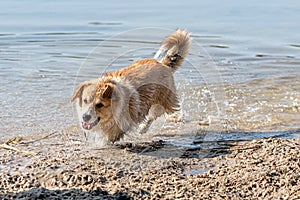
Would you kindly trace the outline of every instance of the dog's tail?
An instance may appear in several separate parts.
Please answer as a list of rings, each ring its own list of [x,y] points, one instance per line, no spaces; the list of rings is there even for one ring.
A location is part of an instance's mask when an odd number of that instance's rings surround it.
[[[181,30],[179,29],[176,31],[163,41],[160,48],[157,52],[154,58],[157,59],[162,56],[163,56],[162,60],[160,62],[174,69],[175,71],[181,65],[184,59],[187,54],[191,44],[191,37],[189,33],[185,30]]]

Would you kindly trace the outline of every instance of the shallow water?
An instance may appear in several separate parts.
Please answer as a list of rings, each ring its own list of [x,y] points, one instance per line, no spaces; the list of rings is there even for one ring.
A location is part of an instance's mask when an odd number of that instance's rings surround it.
[[[197,141],[245,140],[268,137],[299,137],[300,103],[300,42],[298,34],[300,30],[298,22],[300,4],[293,1],[270,1],[245,3],[216,1],[204,2],[193,1],[189,3],[165,1],[158,4],[131,2],[103,2],[93,1],[86,3],[79,1],[66,2],[60,1],[42,1],[29,0],[20,2],[2,1],[0,16],[0,124],[1,122],[0,139],[22,136],[48,133],[53,131],[66,132],[74,126],[77,122],[72,105],[68,102],[76,85],[82,81],[100,76],[103,72],[122,68],[136,60],[153,56],[163,38],[178,27],[186,28],[193,33],[193,46],[184,64],[175,74],[176,85],[181,98],[183,122],[165,122],[163,118],[158,120],[144,138],[162,138],[172,144],[187,147],[200,145]]]

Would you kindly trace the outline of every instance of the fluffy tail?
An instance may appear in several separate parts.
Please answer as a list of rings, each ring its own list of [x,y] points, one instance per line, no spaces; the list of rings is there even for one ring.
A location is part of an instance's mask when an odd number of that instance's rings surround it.
[[[163,41],[160,48],[157,52],[154,58],[157,59],[162,56],[164,56],[160,62],[174,69],[175,71],[181,65],[184,59],[187,54],[191,44],[191,39],[190,34],[185,30],[181,30],[179,29],[176,31]]]

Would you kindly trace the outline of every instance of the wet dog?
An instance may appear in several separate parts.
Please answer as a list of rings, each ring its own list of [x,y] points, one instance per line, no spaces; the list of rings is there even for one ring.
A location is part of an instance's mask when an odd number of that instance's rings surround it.
[[[98,79],[94,79],[84,82],[77,87],[71,100],[72,103],[77,98],[76,104],[79,120],[82,128],[87,134],[91,131],[101,135],[103,139],[103,143],[118,141],[128,132],[142,125],[139,131],[141,133],[146,132],[154,120],[165,113],[170,114],[175,112],[179,107],[174,83],[173,74],[180,66],[188,52],[191,42],[191,38],[188,32],[179,29],[164,40],[154,59],[146,59],[138,61],[123,69],[107,73],[105,76]],[[156,60],[160,57],[162,57],[161,61]]]

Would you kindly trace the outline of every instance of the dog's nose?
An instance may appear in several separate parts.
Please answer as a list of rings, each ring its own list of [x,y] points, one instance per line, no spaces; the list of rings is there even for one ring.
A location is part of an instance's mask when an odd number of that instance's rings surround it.
[[[83,114],[82,119],[83,117],[83,121],[87,122],[91,119],[91,115],[87,114]]]

